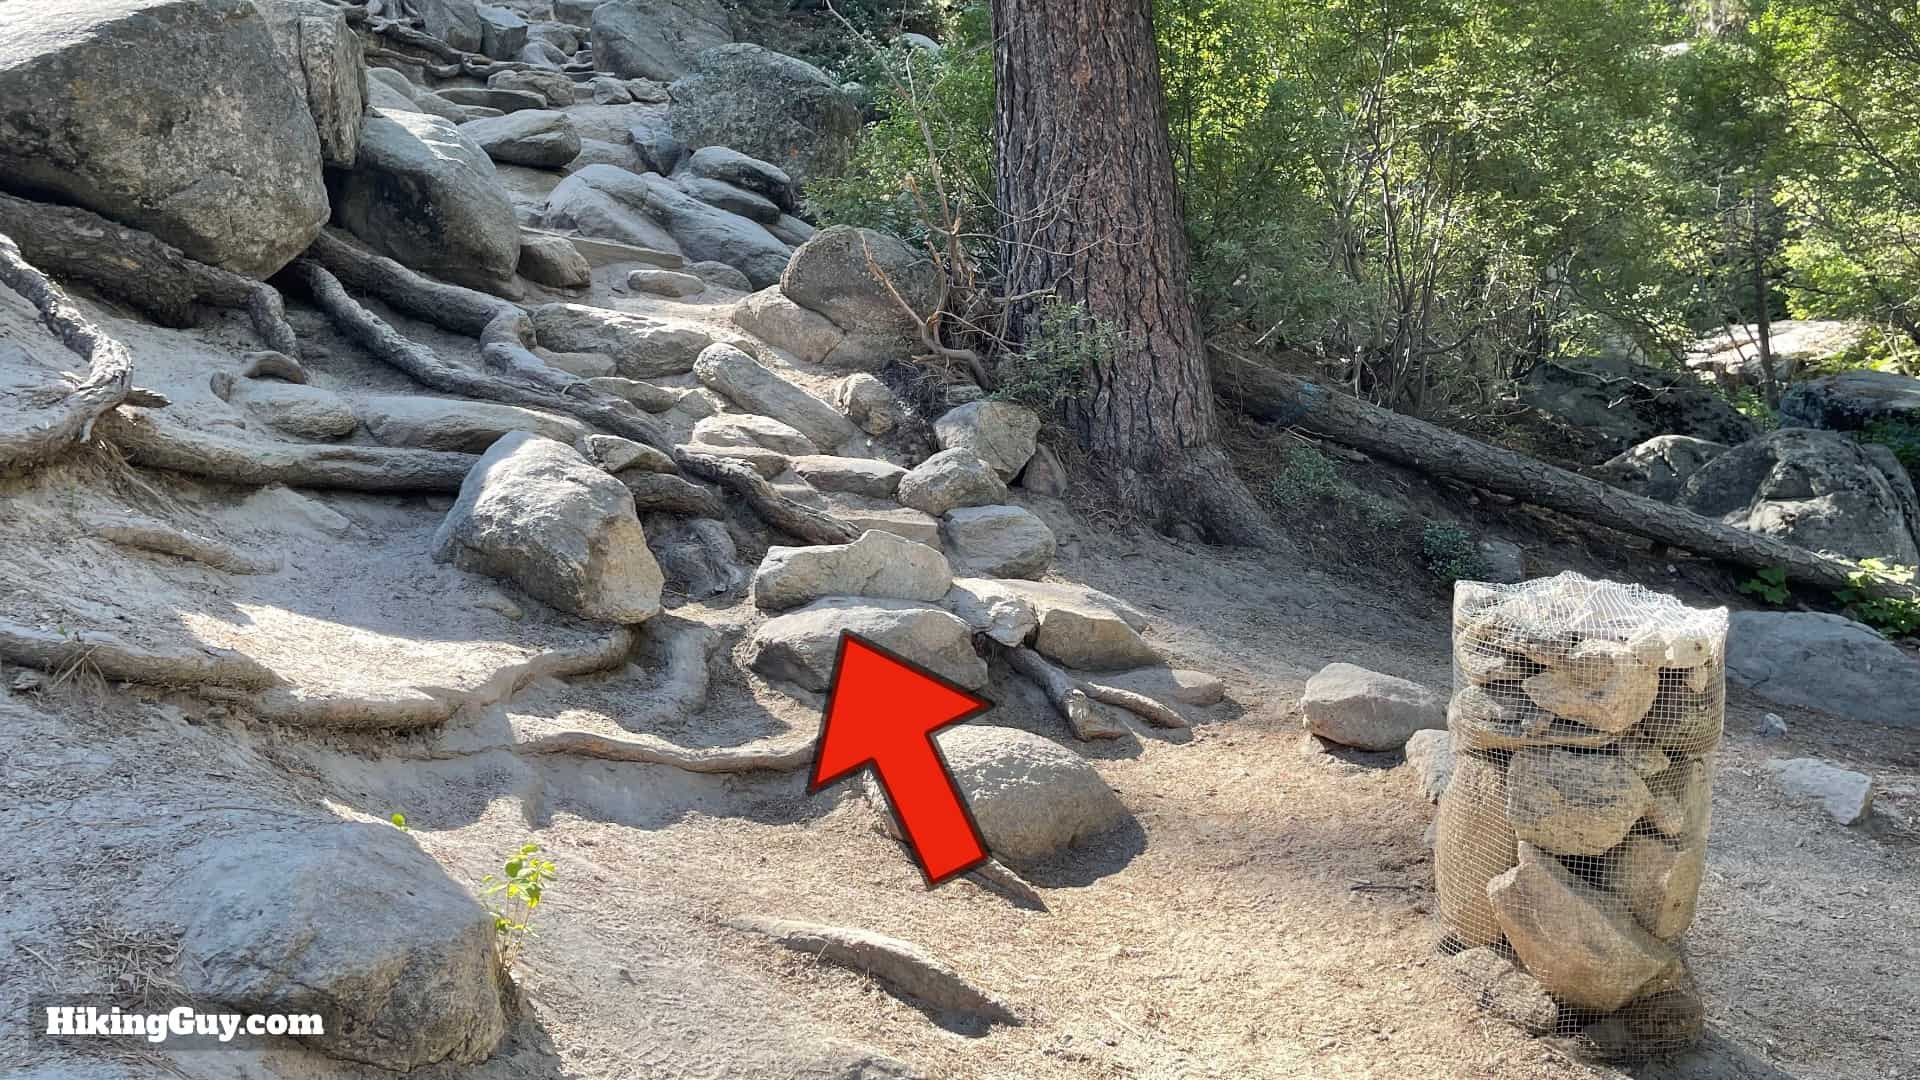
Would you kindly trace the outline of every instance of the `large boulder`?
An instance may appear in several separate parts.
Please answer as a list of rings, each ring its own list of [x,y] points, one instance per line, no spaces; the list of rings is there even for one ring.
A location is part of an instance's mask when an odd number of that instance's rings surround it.
[[[781,292],[795,304],[824,316],[846,335],[819,358],[821,362],[840,371],[874,371],[921,348],[921,323],[902,309],[887,283],[921,316],[931,313],[938,300],[939,272],[930,260],[897,238],[874,230],[841,225],[819,230],[795,251],[780,280]]]
[[[1307,681],[1301,701],[1304,726],[1314,734],[1337,744],[1373,751],[1401,749],[1416,731],[1446,727],[1445,703],[1440,695],[1420,684],[1345,663],[1329,663]]]
[[[951,509],[944,517],[942,535],[957,571],[968,576],[994,578],[1038,578],[1044,574],[1055,555],[1056,539],[1047,524],[1024,508],[1006,504]]]
[[[270,276],[306,248],[328,219],[328,197],[322,177],[322,144],[308,102],[283,66],[268,22],[248,0],[118,0],[63,4],[4,3],[0,11],[0,188],[36,191],[154,234],[196,259],[252,277]]]
[[[823,315],[802,307],[786,297],[777,285],[750,294],[735,305],[732,317],[737,326],[770,345],[786,351],[802,362],[821,363],[847,338],[847,333]]]
[[[1669,502],[1678,497],[1693,474],[1729,449],[1727,445],[1682,435],[1660,435],[1627,449],[1594,470],[1595,475],[1612,485],[1645,497]]]
[[[826,691],[832,678],[842,633],[851,631],[913,661],[966,688],[977,690],[988,685],[988,667],[973,649],[970,628],[957,617],[939,608],[901,600],[829,597],[767,621],[754,632],[744,648],[746,666],[766,678],[791,683],[810,691]]]
[[[942,516],[957,508],[1001,504],[1005,503],[1008,495],[1005,485],[993,469],[970,450],[955,448],[933,454],[908,472],[898,486],[897,497],[902,505],[936,516]]]
[[[305,102],[319,138],[325,164],[348,167],[355,161],[367,99],[367,69],[362,41],[349,27],[342,9],[317,0],[254,0],[255,6],[267,22],[283,66]]]
[[[764,367],[741,350],[725,343],[714,343],[703,350],[692,368],[702,384],[748,411],[778,419],[806,435],[821,450],[832,450],[857,435],[851,423],[830,405]]]
[[[630,624],[644,621],[659,612],[663,577],[649,549],[628,488],[562,443],[517,431],[498,440],[469,472],[458,498],[434,537],[434,558],[471,571],[509,579],[555,608],[590,619]]]
[[[967,448],[993,467],[1003,480],[1011,482],[1022,470],[1035,452],[1040,420],[1032,410],[1009,402],[982,400],[959,406],[939,417],[934,424],[935,435],[942,449]]]
[[[776,166],[723,146],[706,146],[695,150],[686,162],[686,171],[691,175],[720,182],[760,195],[782,211],[791,212],[797,209],[799,204],[798,186],[785,171]],[[802,228],[811,228],[800,223]]]
[[[616,173],[627,173],[619,166],[592,162],[561,181],[549,194],[542,221],[549,228],[576,230],[585,237],[605,240],[680,257],[682,251],[669,232],[645,213],[643,209],[618,198],[596,185],[595,178],[606,175],[595,171],[606,168]],[[583,151],[575,160],[575,165],[585,159],[592,146],[591,140],[583,142]]]
[[[1780,408],[1782,422],[1832,430],[1856,431],[1878,421],[1903,421],[1920,426],[1920,378],[1873,370],[1856,370],[1795,383],[1782,398]]]
[[[1805,428],[1785,428],[1734,448],[1701,467],[1687,482],[1677,502],[1682,507],[1744,529],[1785,539],[1809,550],[1835,552],[1850,558],[1884,558],[1899,566],[1920,563],[1920,506],[1911,481],[1898,465],[1841,434]]]
[[[632,379],[648,379],[691,372],[697,359],[711,344],[711,338],[704,328],[691,323],[659,319],[581,304],[553,303],[533,308],[531,315],[537,336],[543,347],[564,352],[602,353],[612,358],[620,376]]]
[[[475,0],[412,0],[412,6],[421,18],[425,31],[457,49],[481,54],[499,60],[513,60],[529,42],[529,24],[521,16],[506,7],[475,2]]]
[[[1126,824],[1131,817],[1092,765],[1073,751],[1044,737],[1017,729],[980,724],[961,724],[942,731],[934,736],[991,853],[1014,864],[1033,863],[1061,853],[1076,844]],[[888,831],[897,835],[897,827],[881,787],[869,778],[866,788],[869,799],[880,809]]]
[[[755,605],[764,610],[783,610],[827,597],[871,597],[932,602],[945,596],[953,581],[947,559],[937,550],[885,532],[869,530],[849,544],[769,548],[753,578],[751,592]]]
[[[544,109],[525,109],[500,116],[470,121],[459,126],[461,134],[471,139],[494,161],[537,168],[558,168],[573,160],[581,151],[581,137],[563,112]]]
[[[248,1012],[323,1013],[330,1029],[311,1043],[325,1054],[401,1072],[440,1061],[473,1065],[487,1058],[505,1035],[506,1019],[500,1002],[506,981],[495,958],[493,917],[405,833],[386,824],[341,821],[286,823],[277,828],[233,833],[201,845],[171,864],[198,883],[193,890],[168,889],[166,898],[180,898],[179,911],[165,913],[181,924],[180,969],[184,990],[196,1000],[241,1007]]]
[[[590,15],[595,66],[625,78],[644,78],[671,83],[692,69],[695,58],[708,49],[734,41],[730,15],[718,0],[615,0],[595,6]]]
[[[572,185],[590,187],[633,214],[648,221],[671,238],[666,249],[683,254],[691,261],[718,261],[743,273],[756,289],[777,283],[791,256],[791,250],[754,221],[701,202],[658,173],[636,174],[613,165],[593,164],[579,170],[555,190],[548,203],[549,224],[565,226],[565,222],[553,219],[556,207],[577,221],[580,213],[569,204],[579,197],[571,194],[562,201],[562,190]],[[622,221],[620,233],[595,233],[646,246],[660,246],[634,234],[639,226]],[[581,231],[595,231],[581,223]],[[594,208],[604,214],[604,206]]]
[[[1920,661],[1865,626],[1837,615],[1809,612],[1735,612],[1731,618],[1727,642],[1726,679],[1772,701],[1814,709],[1847,719],[1920,730]]]
[[[1682,377],[1653,368],[1591,361],[1572,360],[1539,364],[1522,382],[1521,399],[1527,404],[1580,429],[1610,456],[1660,434],[1681,434],[1731,445],[1744,442],[1758,434],[1757,427],[1716,393]]]
[[[511,201],[496,180],[494,165],[484,150],[445,120],[419,113],[375,112],[367,116],[354,169],[329,171],[338,221],[375,251],[428,274],[471,287],[511,293],[520,249],[519,227]]]
[[[687,73],[672,83],[670,120],[675,138],[688,147],[724,146],[777,166],[799,183],[813,176],[833,175],[846,163],[862,126],[860,112],[854,101],[826,73],[802,60],[753,44],[723,44],[700,53]]]

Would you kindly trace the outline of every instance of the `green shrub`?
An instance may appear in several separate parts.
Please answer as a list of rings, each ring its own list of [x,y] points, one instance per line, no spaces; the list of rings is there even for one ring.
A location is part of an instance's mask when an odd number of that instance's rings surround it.
[[[1884,445],[1892,451],[1905,468],[1920,476],[1920,423],[1913,420],[1888,418],[1872,422],[1862,430],[1859,437],[1863,442]]]
[[[1423,527],[1421,539],[1422,554],[1429,571],[1446,583],[1483,577],[1486,572],[1485,563],[1472,533],[1456,523],[1430,521]]]
[[[1787,571],[1780,567],[1766,567],[1756,571],[1755,576],[1737,586],[1740,592],[1756,596],[1765,603],[1774,606],[1784,605],[1790,597],[1790,590],[1787,584]]]
[[[1079,395],[1085,389],[1087,373],[1096,360],[1131,346],[1129,338],[1112,323],[1090,315],[1082,305],[1049,301],[1038,312],[1039,328],[1035,339],[1024,352],[1002,354],[996,367],[994,398],[1024,405],[1045,416],[1055,412],[1063,402]]]
[[[1271,482],[1271,491],[1275,499],[1289,505],[1320,500],[1335,495],[1344,486],[1333,462],[1318,450],[1310,446],[1294,445],[1286,450],[1284,464]]]
[[[1920,600],[1888,597],[1880,594],[1879,587],[1885,585],[1912,586],[1916,579],[1916,567],[1894,565],[1879,559],[1860,559],[1859,569],[1849,575],[1849,587],[1835,592],[1835,598],[1845,606],[1848,615],[1889,637],[1897,637],[1920,632]]]

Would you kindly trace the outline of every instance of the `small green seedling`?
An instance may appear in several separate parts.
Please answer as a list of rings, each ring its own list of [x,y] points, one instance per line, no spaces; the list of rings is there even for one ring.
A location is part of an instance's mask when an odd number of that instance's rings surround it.
[[[1769,605],[1782,606],[1787,602],[1790,596],[1790,591],[1787,585],[1787,571],[1781,567],[1766,567],[1758,570],[1754,577],[1744,582],[1738,587],[1740,592],[1756,596]]]
[[[510,968],[527,940],[535,935],[534,917],[547,889],[556,876],[554,862],[538,857],[542,847],[535,843],[526,843],[503,864],[503,877],[489,875],[483,879],[483,894],[491,899],[488,910],[494,919],[497,952],[503,965]]]

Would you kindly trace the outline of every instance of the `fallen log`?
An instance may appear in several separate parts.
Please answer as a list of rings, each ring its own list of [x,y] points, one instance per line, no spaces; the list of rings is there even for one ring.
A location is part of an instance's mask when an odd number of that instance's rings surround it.
[[[1458,480],[1605,526],[1745,567],[1784,569],[1791,581],[1828,588],[1845,588],[1858,567],[1845,559],[1815,553],[1778,538],[1738,529],[1689,511],[1620,490],[1598,481],[1367,403],[1318,382],[1275,371],[1245,357],[1214,346],[1212,372],[1216,392],[1252,417],[1274,423],[1297,426],[1335,441],[1440,476]],[[1920,597],[1920,590],[1888,586],[1888,595]]]

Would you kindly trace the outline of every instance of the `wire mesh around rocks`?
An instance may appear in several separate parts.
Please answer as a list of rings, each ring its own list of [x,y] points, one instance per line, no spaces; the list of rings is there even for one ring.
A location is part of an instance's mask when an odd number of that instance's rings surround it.
[[[1681,1049],[1699,1036],[1704,1012],[1685,958],[1683,936],[1693,918],[1708,842],[1715,749],[1723,732],[1726,609],[1696,610],[1643,588],[1566,574],[1516,585],[1459,582],[1454,603],[1454,695],[1447,716],[1457,763],[1439,810],[1434,864],[1448,974],[1484,1007],[1538,1034],[1574,1039],[1586,1053],[1612,1060],[1638,1059]]]

